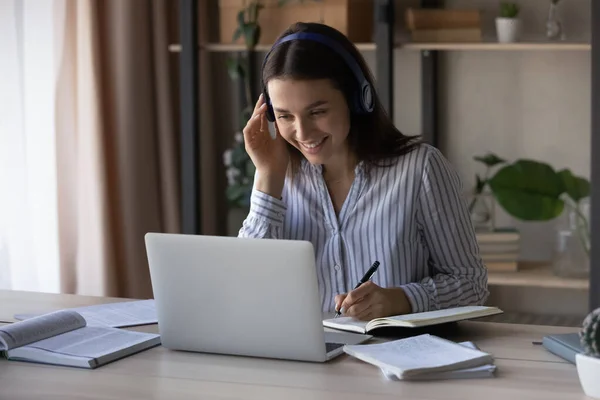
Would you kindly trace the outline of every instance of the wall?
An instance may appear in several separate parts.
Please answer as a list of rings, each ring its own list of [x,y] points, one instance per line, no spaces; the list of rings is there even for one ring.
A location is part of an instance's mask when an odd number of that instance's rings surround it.
[[[474,182],[475,173],[482,172],[481,165],[473,160],[473,156],[491,151],[510,160],[525,157],[547,162],[556,168],[570,168],[574,173],[589,177],[590,167],[590,51],[440,51],[440,148],[457,169],[467,190]],[[398,127],[407,133],[420,133],[420,97],[419,52],[399,49],[395,51],[395,121]],[[548,260],[552,255],[555,221],[547,223],[518,223],[500,209],[496,215],[500,226],[517,226],[523,233],[522,260]],[[589,41],[590,27],[589,16],[590,0],[568,0],[558,4],[568,41]],[[521,3],[524,26],[523,40],[544,40],[544,26],[549,0],[530,0]],[[446,0],[447,8],[476,7],[484,11],[484,38],[494,40],[494,20],[498,2],[489,0]],[[400,30],[399,38],[405,33]]]

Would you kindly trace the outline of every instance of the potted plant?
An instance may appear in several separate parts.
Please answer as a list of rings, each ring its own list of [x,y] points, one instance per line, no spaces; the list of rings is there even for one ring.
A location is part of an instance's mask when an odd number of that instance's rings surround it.
[[[600,377],[600,308],[594,310],[584,319],[581,330],[579,334],[582,347],[584,351],[576,355],[576,363],[579,379],[586,396],[593,398],[600,399],[600,380],[597,378]]]
[[[590,183],[586,178],[575,176],[568,168],[556,171],[548,164],[530,159],[523,159],[510,163],[491,152],[483,156],[473,157],[477,161],[482,163],[487,167],[483,176],[477,174],[473,200],[469,203],[469,210],[473,216],[477,199],[488,188],[495,201],[510,215],[520,220],[527,221],[548,221],[560,216],[566,209],[573,217],[576,233],[584,252],[589,258],[590,244],[590,234],[588,218],[583,211],[582,204],[590,195]],[[497,171],[492,173],[493,167],[500,167]]]
[[[519,38],[520,34],[521,24],[519,17],[520,8],[517,3],[509,2],[500,2],[500,15],[496,19],[496,26],[498,41],[502,43],[507,43],[516,42]]]

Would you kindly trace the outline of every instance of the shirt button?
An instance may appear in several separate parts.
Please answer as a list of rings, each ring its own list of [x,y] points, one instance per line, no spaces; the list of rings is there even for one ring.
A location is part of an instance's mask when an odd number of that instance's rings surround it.
[[[341,267],[339,265],[335,265],[334,268],[336,271],[340,271]]]

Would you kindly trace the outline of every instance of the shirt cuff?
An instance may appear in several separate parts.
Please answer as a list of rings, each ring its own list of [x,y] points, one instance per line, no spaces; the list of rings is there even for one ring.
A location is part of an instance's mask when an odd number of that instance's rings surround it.
[[[428,294],[426,290],[418,283],[411,283],[400,286],[403,290],[405,294],[408,299],[412,309],[412,313],[426,312],[430,310],[430,304]]]
[[[284,202],[258,190],[254,189],[251,194],[250,203],[249,216],[258,219],[266,220],[277,225],[283,225],[285,215],[287,208]]]

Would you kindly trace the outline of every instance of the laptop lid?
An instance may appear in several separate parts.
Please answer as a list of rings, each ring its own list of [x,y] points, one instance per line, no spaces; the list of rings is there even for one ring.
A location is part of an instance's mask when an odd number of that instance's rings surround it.
[[[163,346],[172,349],[227,354],[314,361],[325,361],[327,357],[313,246],[310,242],[302,241],[156,233],[147,233],[145,240],[161,338]]]

